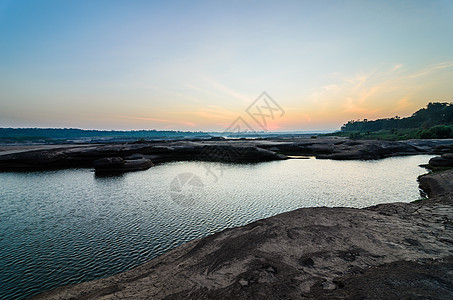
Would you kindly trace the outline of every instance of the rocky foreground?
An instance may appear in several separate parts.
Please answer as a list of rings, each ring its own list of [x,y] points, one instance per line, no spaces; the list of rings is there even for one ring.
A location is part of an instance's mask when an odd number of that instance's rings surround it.
[[[85,145],[38,146],[34,149],[16,149],[8,151],[7,147],[0,151],[0,171],[23,171],[80,167],[95,167],[95,162],[101,159],[115,161],[127,160],[131,161],[138,157],[156,163],[185,160],[248,163],[286,159],[292,156],[315,156],[320,159],[335,159],[339,160],[360,159],[378,159],[393,156],[421,154],[440,154],[453,152],[453,140],[413,140],[401,142],[391,141],[357,141],[340,138],[291,138],[287,139],[283,138],[224,140],[216,138],[211,140],[157,141],[142,141],[133,143]],[[143,164],[138,169],[143,169]]]
[[[187,243],[145,264],[124,273],[95,281],[64,287],[39,295],[33,299],[327,299],[453,299],[453,194],[447,191],[451,189],[453,172],[433,174],[425,185],[435,197],[411,203],[396,203],[379,205],[363,209],[341,208],[303,208],[251,223],[245,226],[226,230],[207,237]]]

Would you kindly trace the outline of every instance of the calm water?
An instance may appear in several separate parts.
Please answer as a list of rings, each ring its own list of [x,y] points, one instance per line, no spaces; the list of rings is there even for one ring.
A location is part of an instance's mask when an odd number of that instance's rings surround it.
[[[427,162],[431,156],[412,156],[373,161],[292,160],[246,165],[234,165],[210,163],[178,162],[157,166],[146,171],[126,174],[114,177],[97,177],[90,170],[84,169],[23,173],[0,173],[0,299],[24,298],[55,287],[103,277],[127,270],[152,258],[184,242],[230,227],[242,225],[255,220],[302,207],[319,206],[337,206],[364,207],[379,203],[402,201],[408,202],[420,198],[416,176],[427,172],[417,165]]]

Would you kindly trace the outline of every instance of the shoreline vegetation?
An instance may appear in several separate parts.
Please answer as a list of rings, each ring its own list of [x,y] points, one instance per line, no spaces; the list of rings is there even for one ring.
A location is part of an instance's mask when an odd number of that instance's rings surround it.
[[[395,140],[422,139],[434,139],[453,138],[453,104],[445,102],[430,102],[427,107],[419,110],[414,113],[409,117],[401,118],[397,116],[390,118],[371,120],[366,119],[360,120],[351,120],[342,126],[340,131],[324,135],[327,136],[348,137],[352,139],[365,139],[370,140],[374,139],[383,140]]]

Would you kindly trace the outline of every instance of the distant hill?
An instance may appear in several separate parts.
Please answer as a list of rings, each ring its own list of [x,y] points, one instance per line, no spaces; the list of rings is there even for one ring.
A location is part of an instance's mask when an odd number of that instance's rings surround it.
[[[387,118],[374,120],[353,120],[349,121],[341,127],[341,132],[337,135],[348,135],[353,138],[368,138],[376,138],[381,137],[385,139],[429,138],[453,138],[453,103],[430,102],[427,107],[419,110],[414,113],[409,117],[403,118],[396,116],[391,118]]]
[[[415,112],[412,116],[404,118],[399,118],[398,116],[391,118],[379,119],[372,121],[365,119],[361,121],[359,120],[356,121],[352,120],[348,122],[341,127],[341,131],[346,131],[350,132],[355,131],[363,132],[368,131],[391,130],[392,129],[422,128],[426,129],[438,125],[453,125],[453,103],[447,103],[431,102],[426,107]]]

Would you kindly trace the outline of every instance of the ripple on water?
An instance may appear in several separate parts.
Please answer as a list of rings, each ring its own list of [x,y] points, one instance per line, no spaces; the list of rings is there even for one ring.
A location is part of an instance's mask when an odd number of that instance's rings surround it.
[[[339,206],[362,207],[385,202],[414,200],[419,197],[416,177],[426,171],[416,166],[428,161],[431,156],[415,156],[367,162],[359,161],[293,160],[244,165],[229,165],[217,182],[207,175],[205,167],[219,167],[212,163],[178,162],[157,166],[146,171],[110,177],[96,177],[91,171],[84,169],[22,173],[0,173],[0,299],[23,299],[40,292],[60,286],[103,277],[127,270],[151,259],[185,242],[231,227],[243,225],[252,221],[301,207],[318,206]],[[204,184],[203,193],[196,193],[190,205],[180,206],[170,197],[170,183],[180,173],[192,173],[197,175]]]

